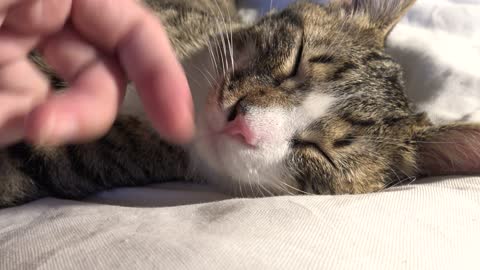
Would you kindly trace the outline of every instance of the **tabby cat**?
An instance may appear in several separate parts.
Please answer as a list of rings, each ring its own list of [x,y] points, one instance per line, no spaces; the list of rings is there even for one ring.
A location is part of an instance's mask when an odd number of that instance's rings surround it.
[[[252,24],[244,23],[237,15],[234,0],[144,0],[166,26],[170,39],[187,72],[196,104],[197,130],[196,137],[190,145],[180,146],[170,145],[162,141],[144,118],[133,88],[129,87],[127,100],[111,131],[97,142],[53,148],[43,148],[20,143],[0,151],[0,207],[13,206],[46,196],[79,199],[103,190],[123,186],[134,186],[178,179],[210,182],[228,192],[241,196],[297,194],[352,194],[381,191],[390,186],[426,175],[480,173],[480,125],[462,123],[434,127],[424,113],[415,113],[405,95],[401,68],[384,50],[386,36],[415,0],[335,0],[326,5],[303,1],[293,4],[283,11],[274,12]],[[33,60],[49,72],[35,55]],[[64,84],[51,73],[56,85]]]

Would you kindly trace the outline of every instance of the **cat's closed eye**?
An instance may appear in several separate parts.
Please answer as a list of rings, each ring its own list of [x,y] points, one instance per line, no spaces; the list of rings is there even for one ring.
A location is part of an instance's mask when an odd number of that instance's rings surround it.
[[[333,63],[335,59],[334,58],[332,55],[324,54],[319,56],[311,58],[309,60],[310,63],[327,64]]]
[[[302,37],[301,43],[297,51],[295,60],[294,64],[295,63],[291,72],[287,77],[287,79],[291,79],[292,78],[297,77],[300,67],[302,60],[303,53],[304,47],[304,42]]]
[[[344,136],[344,138],[339,139],[335,141],[334,140],[333,147],[336,148],[342,148],[347,147],[353,144],[355,139],[355,137],[351,134],[347,134],[349,135]]]
[[[299,139],[292,139],[291,144],[292,148],[302,150],[307,149],[311,149],[315,151],[325,158],[334,168],[338,168],[337,167],[332,157],[317,143],[311,141]]]

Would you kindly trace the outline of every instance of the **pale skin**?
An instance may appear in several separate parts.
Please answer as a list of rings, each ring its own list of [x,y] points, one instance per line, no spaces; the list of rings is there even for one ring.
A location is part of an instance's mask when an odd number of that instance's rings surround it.
[[[165,32],[157,19],[135,0],[0,0],[0,145],[6,145],[25,140],[35,144],[48,146],[89,141],[104,135],[112,125],[124,96],[127,80],[135,82],[149,119],[162,137],[171,142],[180,144],[189,142],[194,132],[192,99],[185,75],[173,52]],[[28,60],[27,55],[34,48],[40,51],[46,60],[70,86],[63,94],[53,94],[46,79]]]

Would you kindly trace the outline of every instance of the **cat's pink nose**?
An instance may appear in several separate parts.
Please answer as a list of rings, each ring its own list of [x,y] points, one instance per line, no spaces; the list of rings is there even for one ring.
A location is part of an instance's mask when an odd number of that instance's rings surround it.
[[[249,126],[245,118],[242,114],[238,114],[233,121],[228,122],[223,130],[223,133],[231,137],[239,140],[243,143],[250,146],[256,146],[258,142],[253,132]]]

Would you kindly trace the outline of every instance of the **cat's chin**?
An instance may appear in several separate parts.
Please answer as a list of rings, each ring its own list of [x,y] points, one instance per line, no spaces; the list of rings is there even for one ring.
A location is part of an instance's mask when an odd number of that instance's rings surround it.
[[[265,154],[266,150],[262,148],[252,148],[229,136],[221,133],[206,129],[195,139],[194,144],[191,150],[196,163],[197,169],[207,181],[215,186],[223,192],[236,196],[245,197],[259,197],[285,195],[294,195],[299,193],[294,180],[285,182],[286,177],[283,164],[268,164],[264,162],[262,158]]]
[[[231,165],[228,161],[236,158],[235,156],[240,152],[246,150],[247,147],[234,138],[228,136],[207,126],[203,128],[199,128],[198,136],[195,138],[193,150],[198,157],[207,163],[207,165],[218,171],[223,171]]]
[[[271,193],[280,194],[280,192],[275,192],[273,188],[269,188],[271,184],[280,181],[281,164],[274,165],[261,162],[264,152],[262,148],[252,148],[236,139],[224,134],[207,129],[202,132],[197,137],[192,148],[193,153],[193,157],[201,168],[197,167],[208,180],[214,184],[234,195],[249,196],[259,196],[262,192],[257,190],[261,187],[264,193],[268,194],[267,189]],[[251,190],[253,185],[253,191],[247,193],[245,189]]]

